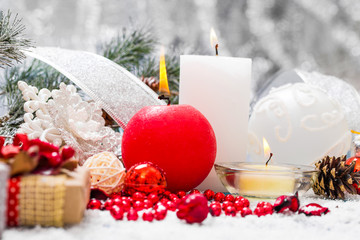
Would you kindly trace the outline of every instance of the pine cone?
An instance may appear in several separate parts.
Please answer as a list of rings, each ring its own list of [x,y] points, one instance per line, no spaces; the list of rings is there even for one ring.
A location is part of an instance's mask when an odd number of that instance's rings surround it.
[[[141,76],[140,80],[144,82],[147,85],[155,92],[157,92],[159,88],[159,80],[155,77],[147,77]]]
[[[360,176],[360,172],[354,172],[355,162],[352,162],[350,165],[346,165],[346,156],[338,157],[338,158],[326,156],[322,160],[315,164],[317,170],[317,174],[314,180],[313,189],[315,194],[324,196],[328,197],[332,199],[344,199],[344,193],[347,192],[351,194],[357,194],[357,190],[355,188],[352,184],[354,183],[359,184]]]

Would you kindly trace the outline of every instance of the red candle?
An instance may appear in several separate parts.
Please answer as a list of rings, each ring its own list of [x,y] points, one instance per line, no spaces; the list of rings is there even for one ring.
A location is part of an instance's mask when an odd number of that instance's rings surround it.
[[[135,114],[128,124],[124,132],[122,143],[122,155],[125,166],[128,170],[134,164],[147,161],[155,164],[164,170],[169,190],[174,191],[182,190],[187,191],[197,186],[206,178],[213,166],[216,155],[216,141],[214,132],[209,122],[200,112],[190,105],[169,105],[167,106],[151,106],[145,107]],[[170,94],[167,83],[165,60],[162,54],[160,65],[160,90],[161,98],[167,98]]]

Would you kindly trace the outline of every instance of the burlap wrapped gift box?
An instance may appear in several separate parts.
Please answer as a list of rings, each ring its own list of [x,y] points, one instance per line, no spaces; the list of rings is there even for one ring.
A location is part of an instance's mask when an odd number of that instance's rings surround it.
[[[35,174],[24,175],[19,177],[13,177],[8,180],[8,192],[9,196],[8,200],[7,223],[8,226],[32,226],[36,225],[61,227],[67,224],[75,224],[81,221],[89,199],[90,193],[90,178],[88,170],[79,166],[75,171],[57,175],[47,176]]]

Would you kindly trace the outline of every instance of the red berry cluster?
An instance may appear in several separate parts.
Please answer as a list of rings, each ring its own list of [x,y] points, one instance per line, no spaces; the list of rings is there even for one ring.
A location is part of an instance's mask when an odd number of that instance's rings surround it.
[[[291,196],[281,196],[275,201],[274,205],[268,202],[258,202],[253,212],[250,208],[250,204],[249,200],[241,196],[226,195],[220,192],[216,193],[209,189],[205,191],[201,194],[198,190],[194,189],[188,193],[180,191],[175,194],[168,191],[160,193],[151,193],[147,195],[141,192],[135,192],[130,196],[123,192],[114,194],[105,200],[91,199],[88,205],[88,209],[109,210],[111,215],[117,220],[122,220],[125,215],[128,220],[137,220],[140,212],[144,221],[152,222],[154,219],[159,221],[164,219],[169,211],[177,212],[177,217],[184,220],[188,223],[199,223],[206,219],[208,213],[215,217],[220,216],[223,211],[226,216],[239,216],[244,217],[248,215],[255,215],[259,217],[273,214],[274,212],[279,213],[289,210],[293,212],[297,212],[299,208],[299,201],[297,195]],[[322,206],[317,206],[316,213],[310,213],[307,208],[301,209],[300,213],[304,213],[308,215],[319,215],[328,213],[328,208],[319,208]],[[307,205],[310,210],[313,205]]]

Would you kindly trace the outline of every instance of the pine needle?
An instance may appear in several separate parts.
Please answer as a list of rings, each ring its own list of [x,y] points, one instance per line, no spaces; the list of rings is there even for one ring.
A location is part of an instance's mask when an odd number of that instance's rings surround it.
[[[25,29],[25,26],[21,24],[22,19],[18,19],[18,14],[15,15],[14,19],[11,19],[11,14],[10,10],[6,15],[0,10],[0,67],[3,68],[6,66],[12,66],[15,60],[18,63],[25,59],[25,55],[20,51],[32,47],[32,42],[29,40],[23,37],[23,33]]]

